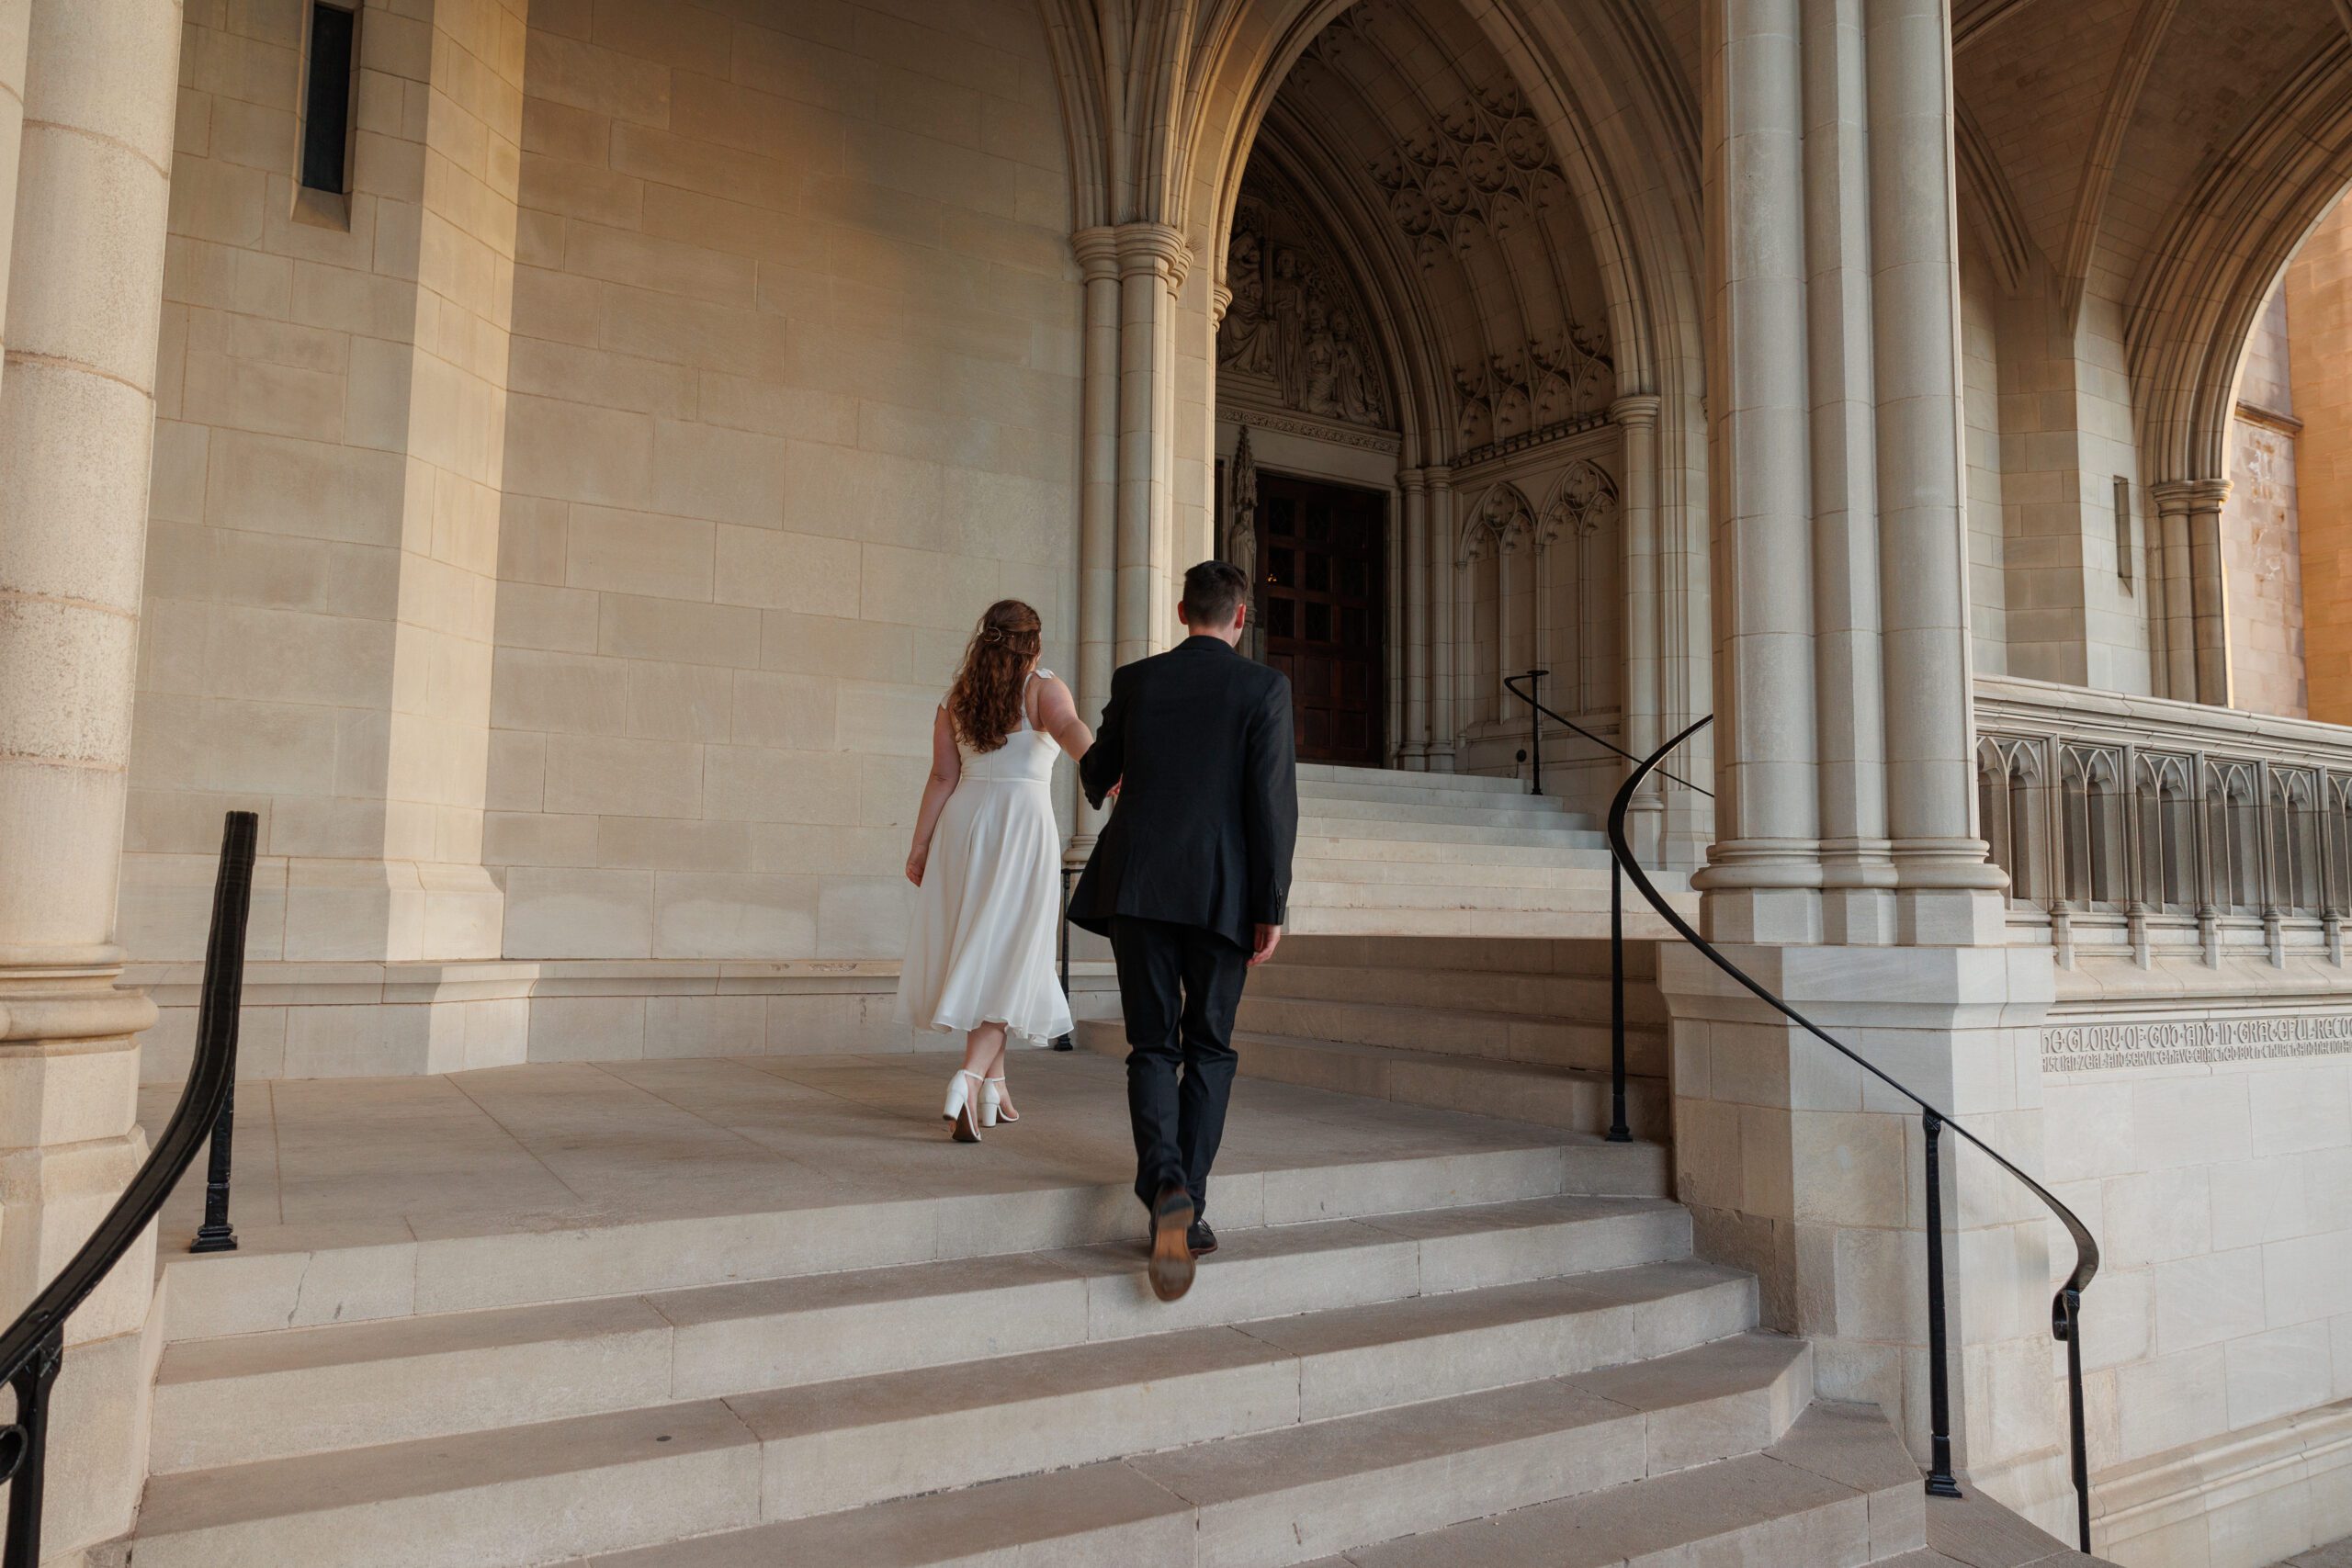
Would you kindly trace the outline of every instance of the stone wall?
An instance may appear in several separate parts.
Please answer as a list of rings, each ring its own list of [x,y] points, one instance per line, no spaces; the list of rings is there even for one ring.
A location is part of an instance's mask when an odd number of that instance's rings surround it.
[[[2146,970],[2120,956],[2094,958],[2059,975],[2060,999],[2041,1035],[2049,1179],[2100,1237],[2105,1268],[2085,1300],[2090,1431],[2102,1552],[2136,1568],[2254,1568],[2352,1529],[2352,1002],[2337,967],[2317,959],[2226,958],[2217,970],[2190,958],[2159,958]]]
[[[2290,322],[2283,285],[2274,290],[2245,349],[2231,451],[2231,491],[2222,519],[2228,640],[2232,675],[2232,706],[2298,718],[2308,714],[2303,643],[2303,611],[2297,499],[2298,424],[2294,418],[2290,379]]]
[[[1070,670],[1075,644],[1080,304],[1057,87],[1035,6],[993,0],[918,12],[847,3],[763,8],[599,0],[450,0],[425,25],[377,6],[362,18],[355,189],[338,212],[294,200],[302,6],[192,11],[180,107],[122,940],[166,1005],[147,1053],[151,1077],[184,1072],[192,1013],[175,964],[198,953],[220,811],[262,812],[246,1066],[258,1074],[415,1071],[518,1059],[533,1049],[635,1055],[664,1017],[646,998],[673,992],[670,1049],[763,1046],[772,1000],[780,1041],[883,1042],[906,895],[899,870],[927,758],[930,716],[979,609],[1001,595],[1029,599],[1046,619],[1047,664]],[[715,1001],[724,961],[768,964],[732,1005]]]
[[[2301,423],[2296,474],[2310,716],[2332,723],[2352,722],[2352,217],[2341,206],[2311,234],[2286,271],[2286,306],[2296,335],[2291,373],[2294,412]]]
[[[263,815],[252,958],[325,961],[480,958],[498,953],[500,897],[480,863],[517,161],[525,54],[521,0],[445,0],[424,19],[371,7],[360,33],[353,191],[330,212],[294,199],[303,6],[203,7],[187,18],[166,269],[141,678],[126,837],[122,941],[137,958],[185,957],[199,953],[221,810],[247,807]]]
[[[1035,8],[1013,1],[941,8],[936,28],[859,5],[778,7],[757,28],[716,9],[644,3],[535,10],[525,110],[521,230],[485,856],[508,890],[504,951],[510,958],[707,959],[896,956],[902,936],[906,833],[926,769],[931,716],[978,612],[1001,595],[1027,598],[1046,620],[1047,663],[1067,666],[1074,640],[1080,308],[1055,85]]]

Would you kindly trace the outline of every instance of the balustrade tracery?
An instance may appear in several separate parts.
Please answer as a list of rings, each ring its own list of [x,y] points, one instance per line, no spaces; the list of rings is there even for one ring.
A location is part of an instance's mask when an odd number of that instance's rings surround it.
[[[2008,874],[2012,919],[2033,924],[2046,918],[2061,947],[2111,931],[2144,949],[2154,929],[2192,930],[2210,951],[2224,926],[2260,924],[2274,949],[2295,929],[2319,931],[2332,953],[2340,951],[2340,926],[2352,908],[2352,730],[2002,679],[1980,682],[1976,761],[1980,828],[1994,861]]]

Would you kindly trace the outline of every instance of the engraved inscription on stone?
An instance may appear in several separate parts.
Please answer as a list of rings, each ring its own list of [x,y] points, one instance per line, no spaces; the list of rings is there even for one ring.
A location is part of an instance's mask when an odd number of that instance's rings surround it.
[[[2041,1030],[2041,1058],[2045,1070],[2065,1072],[2195,1065],[2352,1054],[2352,1014],[2296,1014],[2261,1017],[2052,1026]]]

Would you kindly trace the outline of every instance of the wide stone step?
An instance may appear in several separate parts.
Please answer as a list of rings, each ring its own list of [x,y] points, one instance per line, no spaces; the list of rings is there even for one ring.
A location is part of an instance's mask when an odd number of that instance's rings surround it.
[[[1515,1117],[1592,1134],[1606,1133],[1612,1120],[1612,1083],[1610,1073],[1323,1040],[1252,1035],[1244,1037],[1244,1072],[1285,1082],[1339,1090],[1403,1103],[1495,1115],[1505,1109]],[[1627,1125],[1635,1140],[1663,1142],[1669,1134],[1670,1101],[1663,1077],[1627,1077]]]
[[[1085,1347],[1047,1368],[1028,1358],[969,1363],[956,1372],[684,1404],[153,1478],[144,1495],[136,1555],[141,1568],[283,1562],[311,1568],[509,1568],[812,1516],[970,1483],[1184,1445],[1127,1462],[1194,1508],[1202,1562],[1285,1563],[1761,1449],[1777,1440],[1810,1398],[1810,1349],[1801,1341],[1746,1333],[1674,1355],[1312,1421],[1306,1419],[1308,1361],[1319,1363],[1318,1396],[1345,1404],[1366,1371],[1362,1329],[1291,1319],[1283,1344],[1231,1329],[1181,1332],[1152,1346]],[[1541,1362],[1547,1349],[1472,1324],[1451,1297],[1426,1303],[1509,1366]],[[1375,1391],[1453,1361],[1432,1344],[1363,1386]],[[870,1563],[874,1557],[805,1555],[774,1540],[752,1562]],[[1634,1302],[1618,1321],[1634,1334],[1654,1315]]]
[[[1599,1029],[1606,1039],[1610,1009],[1610,979],[1606,974],[1539,974],[1409,967],[1393,964],[1362,964],[1292,962],[1287,941],[1274,961],[1251,973],[1244,998],[1271,997],[1513,1016],[1562,1023],[1573,1029]],[[1647,976],[1629,974],[1624,990],[1628,1025],[1647,1032],[1662,1028],[1667,1019],[1662,998]]]
[[[1877,1408],[1824,1402],[1804,1412],[1781,1440],[1763,1450],[1390,1542],[1324,1560],[1310,1568],[1615,1568],[1621,1564],[1754,1564],[1787,1568],[1827,1568],[1834,1564],[1911,1564],[1947,1561],[1924,1555],[1925,1513],[1920,1474]]]
[[[1238,1013],[1241,1027],[1250,1032],[1569,1067],[1605,1068],[1611,1061],[1611,1035],[1603,995],[1600,1017],[1589,1020],[1464,1007],[1424,1006],[1372,998],[1357,1001],[1326,994],[1301,996],[1284,994],[1280,986],[1259,987],[1245,992]],[[1663,1072],[1663,1025],[1628,1022],[1628,1062],[1640,1055],[1648,1065],[1640,1071]]]
[[[1464,795],[1521,795],[1526,792],[1526,783],[1515,777],[1483,774],[1430,773],[1399,769],[1372,768],[1324,762],[1302,762],[1297,765],[1297,775],[1302,790],[1327,783],[1370,784],[1397,784],[1402,786],[1443,789]]]
[[[1745,1331],[1754,1324],[1754,1280],[1734,1272],[1694,1262],[1420,1299],[959,1364],[955,1367],[745,1396],[729,1402],[764,1445],[763,1513],[772,1519],[805,1517],[1023,1473],[1276,1430],[1676,1353]]]
[[[1512,797],[1522,804],[1458,804],[1379,797],[1379,792],[1370,792],[1375,798],[1361,798],[1355,795],[1311,793],[1303,789],[1299,797],[1301,820],[1367,819],[1474,828],[1490,826],[1589,831],[1599,826],[1589,814],[1572,813],[1545,797]]]
[[[1500,942],[1473,939],[1302,936],[1283,942],[1275,966],[1323,965],[1510,976],[1574,976],[1607,977],[1611,949],[1605,940],[1530,940]],[[1627,948],[1628,978],[1650,979],[1654,974],[1654,951],[1648,944],[1636,943]]]
[[[1598,832],[1535,833],[1520,843],[1486,843],[1452,838],[1431,839],[1371,838],[1342,833],[1302,835],[1295,850],[1300,860],[1376,861],[1484,867],[1505,866],[1583,868],[1597,864],[1605,869],[1609,862],[1603,839]]]
[[[1287,930],[1304,934],[1499,938],[1606,938],[1611,929],[1606,873],[1566,872],[1555,886],[1541,887],[1487,886],[1466,882],[1448,885],[1407,885],[1316,880],[1295,881],[1291,890]],[[1623,934],[1631,941],[1658,941],[1673,936],[1672,929],[1650,909],[1628,905],[1623,915]],[[1682,895],[1682,907],[1695,913],[1696,895]]]
[[[324,1299],[344,1322],[560,1302],[967,1258],[998,1256],[1126,1240],[1134,1233],[1136,1201],[1125,1182],[1113,1182],[697,1215],[498,1234],[321,1239],[308,1251],[244,1251],[174,1261],[166,1301],[168,1337],[181,1339],[263,1332],[311,1321]],[[1577,1193],[1658,1197],[1668,1192],[1668,1167],[1657,1149],[1612,1145],[1531,1124],[1486,1126],[1467,1145],[1407,1156],[1219,1172],[1216,1201],[1221,1235],[1256,1227]]]
[[[1328,1310],[1686,1258],[1690,1246],[1688,1213],[1665,1200],[1559,1197],[1393,1216],[1234,1230],[1193,1294],[1171,1307],[1150,1300],[1140,1285],[1136,1244],[842,1272],[597,1300],[290,1330],[175,1344],[165,1349],[157,1385],[151,1468],[165,1473],[851,1378],[1290,1314]]]
[[[1431,806],[1485,810],[1508,809],[1541,811],[1575,818],[1587,828],[1596,824],[1589,813],[1571,813],[1556,796],[1529,795],[1523,784],[1510,788],[1468,790],[1453,784],[1426,783],[1429,775],[1397,774],[1390,776],[1408,783],[1369,782],[1358,779],[1317,780],[1301,776],[1297,789],[1302,803],[1338,800],[1368,801],[1413,806]],[[1514,782],[1481,780],[1481,785],[1498,782],[1510,785]]]
[[[1403,1103],[1490,1115],[1504,1108],[1514,1117],[1592,1134],[1605,1134],[1612,1119],[1611,1081],[1609,1073],[1320,1039],[1238,1032],[1234,1038],[1243,1075]],[[1648,1145],[1667,1138],[1671,1107],[1663,1077],[1629,1076],[1627,1087],[1628,1126],[1635,1139]],[[1080,1021],[1080,1042],[1106,1055],[1124,1055],[1124,1036],[1113,1021]]]
[[[745,1568],[771,1564],[857,1564],[861,1568],[925,1568],[1019,1562],[1120,1565],[1124,1568],[1284,1568],[1519,1508],[1588,1495],[1765,1448],[1781,1438],[1810,1396],[1810,1357],[1803,1342],[1746,1335],[1660,1361],[1510,1387],[763,1527],[593,1558],[594,1568]]]
[[[1484,818],[1476,823],[1433,822],[1404,819],[1374,812],[1351,816],[1317,813],[1313,802],[1302,801],[1301,840],[1317,838],[1348,839],[1368,837],[1393,842],[1423,842],[1508,848],[1601,849],[1605,841],[1595,829],[1570,820],[1523,827]]]
[[[1479,863],[1451,859],[1432,862],[1386,859],[1342,859],[1300,854],[1294,868],[1296,883],[1375,888],[1464,886],[1493,892],[1558,893],[1582,902],[1598,897],[1605,912],[1610,874],[1606,856],[1596,855],[1566,865],[1534,864],[1515,859]]]

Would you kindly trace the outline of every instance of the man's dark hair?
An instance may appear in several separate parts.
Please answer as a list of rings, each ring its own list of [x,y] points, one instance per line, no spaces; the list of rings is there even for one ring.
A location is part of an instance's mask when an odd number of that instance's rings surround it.
[[[1209,631],[1229,626],[1248,593],[1249,579],[1240,568],[1223,560],[1212,559],[1198,563],[1185,573],[1182,601],[1184,621],[1194,631]]]

